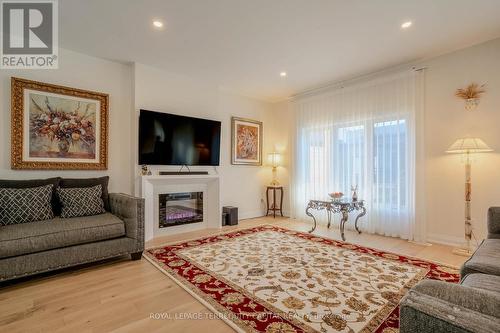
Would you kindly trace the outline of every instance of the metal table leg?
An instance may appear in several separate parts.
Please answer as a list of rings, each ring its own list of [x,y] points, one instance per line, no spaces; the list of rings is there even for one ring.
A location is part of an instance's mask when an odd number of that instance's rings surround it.
[[[309,209],[312,209],[310,208],[312,207],[308,206],[305,211],[306,215],[312,218],[314,222],[314,224],[312,228],[309,232],[310,233],[312,233],[316,228],[317,223],[315,218],[313,214],[310,211],[309,213]]]
[[[349,210],[342,208],[341,212],[342,214],[342,218],[340,222],[340,227],[341,237],[343,241],[345,241],[344,228],[346,221],[347,223],[348,217],[348,211]]]
[[[366,214],[366,209],[367,208],[363,207],[360,209],[362,210],[360,214],[358,214],[355,220],[355,228],[358,233],[361,234],[361,232],[358,227],[358,220]]]

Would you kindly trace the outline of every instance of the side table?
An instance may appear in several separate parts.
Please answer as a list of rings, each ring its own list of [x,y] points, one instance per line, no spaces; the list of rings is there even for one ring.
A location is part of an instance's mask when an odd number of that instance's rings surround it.
[[[332,214],[336,213],[340,213],[342,216],[339,227],[340,227],[341,236],[343,241],[345,241],[344,228],[347,221],[348,221],[349,213],[355,210],[357,211],[361,211],[357,216],[355,220],[355,228],[358,233],[361,233],[361,231],[358,227],[358,220],[362,217],[366,215],[366,209],[364,204],[364,200],[349,201],[345,201],[339,200],[338,201],[330,200],[326,201],[322,200],[310,200],[305,211],[306,215],[313,219],[314,224],[312,228],[308,233],[312,233],[315,229],[317,224],[315,216],[309,210],[315,210],[317,211],[326,210],[327,214],[328,222],[327,228],[329,228],[331,224]]]
[[[276,213],[277,211],[283,216],[282,206],[283,202],[283,197],[284,191],[282,186],[267,186],[266,192],[266,196],[267,206],[266,216],[268,216],[270,211],[272,212],[274,218],[276,217]],[[276,191],[280,191],[279,202],[279,207],[277,204],[277,198]],[[269,192],[272,192],[273,199],[272,204],[270,203]]]

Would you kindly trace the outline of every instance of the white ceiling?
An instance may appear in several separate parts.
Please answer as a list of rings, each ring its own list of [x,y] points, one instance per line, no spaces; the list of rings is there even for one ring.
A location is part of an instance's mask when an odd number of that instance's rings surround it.
[[[220,0],[59,0],[61,47],[100,57],[126,62],[138,62],[213,83],[233,92],[266,100],[278,100],[312,87],[451,51],[488,40],[500,37],[500,0]],[[160,31],[154,29],[151,22],[155,17],[165,22],[165,28]],[[413,21],[413,26],[405,31],[399,26],[407,20]],[[284,79],[278,74],[285,70],[289,75]]]

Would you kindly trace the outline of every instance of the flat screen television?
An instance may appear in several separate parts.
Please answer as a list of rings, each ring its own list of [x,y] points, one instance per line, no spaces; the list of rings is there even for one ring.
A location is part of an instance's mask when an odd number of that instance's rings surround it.
[[[218,166],[220,157],[221,126],[221,122],[217,121],[183,116],[145,110],[140,110],[139,127],[139,164],[156,165],[187,165]]]

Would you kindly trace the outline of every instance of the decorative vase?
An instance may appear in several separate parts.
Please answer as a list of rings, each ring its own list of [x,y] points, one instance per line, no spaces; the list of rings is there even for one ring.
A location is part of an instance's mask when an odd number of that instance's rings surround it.
[[[150,170],[148,165],[142,165],[141,168],[141,175],[143,176],[147,176],[152,175],[152,172]]]
[[[358,189],[358,185],[354,186],[351,186],[352,196],[352,200],[353,202],[357,202],[358,198],[358,192],[357,194]]]
[[[59,154],[59,155],[64,157],[65,156],[67,155],[69,151],[70,145],[69,141],[67,139],[63,139],[58,142]]]
[[[465,108],[467,111],[471,111],[475,109],[476,109],[479,104],[480,99],[478,98],[470,98],[465,100]]]

